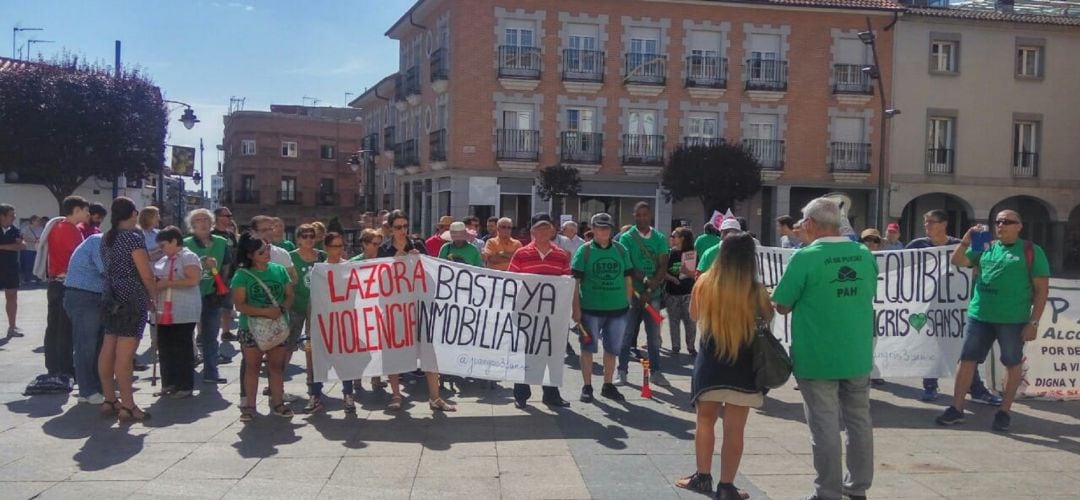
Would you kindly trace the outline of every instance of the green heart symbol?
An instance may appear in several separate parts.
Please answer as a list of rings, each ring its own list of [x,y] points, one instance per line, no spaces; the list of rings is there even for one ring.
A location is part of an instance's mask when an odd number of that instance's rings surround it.
[[[921,331],[927,322],[927,315],[923,313],[918,313],[909,315],[908,320],[910,325],[916,329],[916,331]]]

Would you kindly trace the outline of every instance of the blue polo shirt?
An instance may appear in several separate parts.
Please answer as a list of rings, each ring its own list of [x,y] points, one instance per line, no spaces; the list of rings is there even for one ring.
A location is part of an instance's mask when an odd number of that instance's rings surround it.
[[[96,293],[104,293],[104,266],[101,255],[102,234],[94,234],[83,241],[75,250],[71,257],[67,275],[64,282],[65,287]]]

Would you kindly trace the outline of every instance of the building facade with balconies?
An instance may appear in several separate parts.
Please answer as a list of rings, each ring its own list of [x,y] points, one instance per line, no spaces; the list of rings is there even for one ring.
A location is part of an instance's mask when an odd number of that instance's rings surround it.
[[[950,232],[959,236],[973,223],[987,223],[1002,208],[1016,209],[1025,220],[1024,236],[1046,248],[1054,272],[1080,273],[1080,141],[1076,141],[1080,125],[1080,19],[1075,11],[1070,17],[1065,3],[980,1],[951,5],[945,0],[915,0],[896,26],[893,104],[903,112],[890,121],[888,169],[890,173],[889,216],[900,219],[905,238],[922,236],[922,214],[937,207],[950,213]]]
[[[378,98],[369,92],[352,104],[364,108],[365,135],[394,141],[393,152],[376,158],[378,170],[393,170],[393,206],[406,209],[413,217],[415,232],[427,233],[440,215],[510,216],[519,224],[541,209],[586,221],[594,212],[610,212],[620,224],[631,224],[634,203],[644,200],[654,205],[657,227],[666,231],[674,221],[686,220],[699,230],[706,217],[697,201],[666,203],[659,177],[672,151],[681,144],[744,143],[764,165],[764,191],[736,209],[767,242],[772,239],[774,217],[797,211],[806,201],[831,191],[844,191],[853,199],[852,216],[861,225],[873,215],[877,182],[878,98],[864,68],[873,63],[869,47],[857,38],[869,21],[877,34],[883,75],[891,76],[892,34],[882,30],[900,9],[892,0],[762,0],[758,2],[599,0],[586,3],[563,0],[521,1],[419,0],[386,33],[400,42],[399,71]],[[539,169],[558,164],[576,166],[583,178],[580,194],[553,202],[543,200],[535,193]]]
[[[245,225],[252,216],[260,214],[281,217],[290,230],[299,224],[316,220],[327,221],[337,216],[344,228],[355,228],[364,207],[357,204],[361,177],[349,168],[348,160],[361,144],[362,138],[358,111],[354,109],[298,106],[272,105],[270,111],[236,111],[224,117],[222,188],[218,196],[218,204],[230,207],[238,224]]]

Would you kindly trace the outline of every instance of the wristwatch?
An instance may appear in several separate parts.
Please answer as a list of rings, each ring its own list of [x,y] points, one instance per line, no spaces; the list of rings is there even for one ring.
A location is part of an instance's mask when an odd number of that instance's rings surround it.
[[[1028,323],[1031,327],[1037,328],[1040,322],[1033,320]]]

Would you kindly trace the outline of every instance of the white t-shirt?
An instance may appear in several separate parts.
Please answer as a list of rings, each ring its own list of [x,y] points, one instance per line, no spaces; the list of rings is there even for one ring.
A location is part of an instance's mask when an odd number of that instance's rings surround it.
[[[294,263],[288,251],[275,245],[271,245],[271,262],[276,263],[283,266],[287,269],[294,268]]]
[[[192,286],[161,289],[158,293],[156,305],[160,311],[164,306],[167,295],[171,293],[172,311],[172,324],[199,323],[201,314],[202,298],[199,282]],[[169,264],[172,260],[173,281],[185,278],[185,268],[193,266],[202,269],[201,261],[197,254],[186,248],[181,248],[174,260],[165,255],[153,264],[153,275],[160,280],[167,280],[169,276]]]

